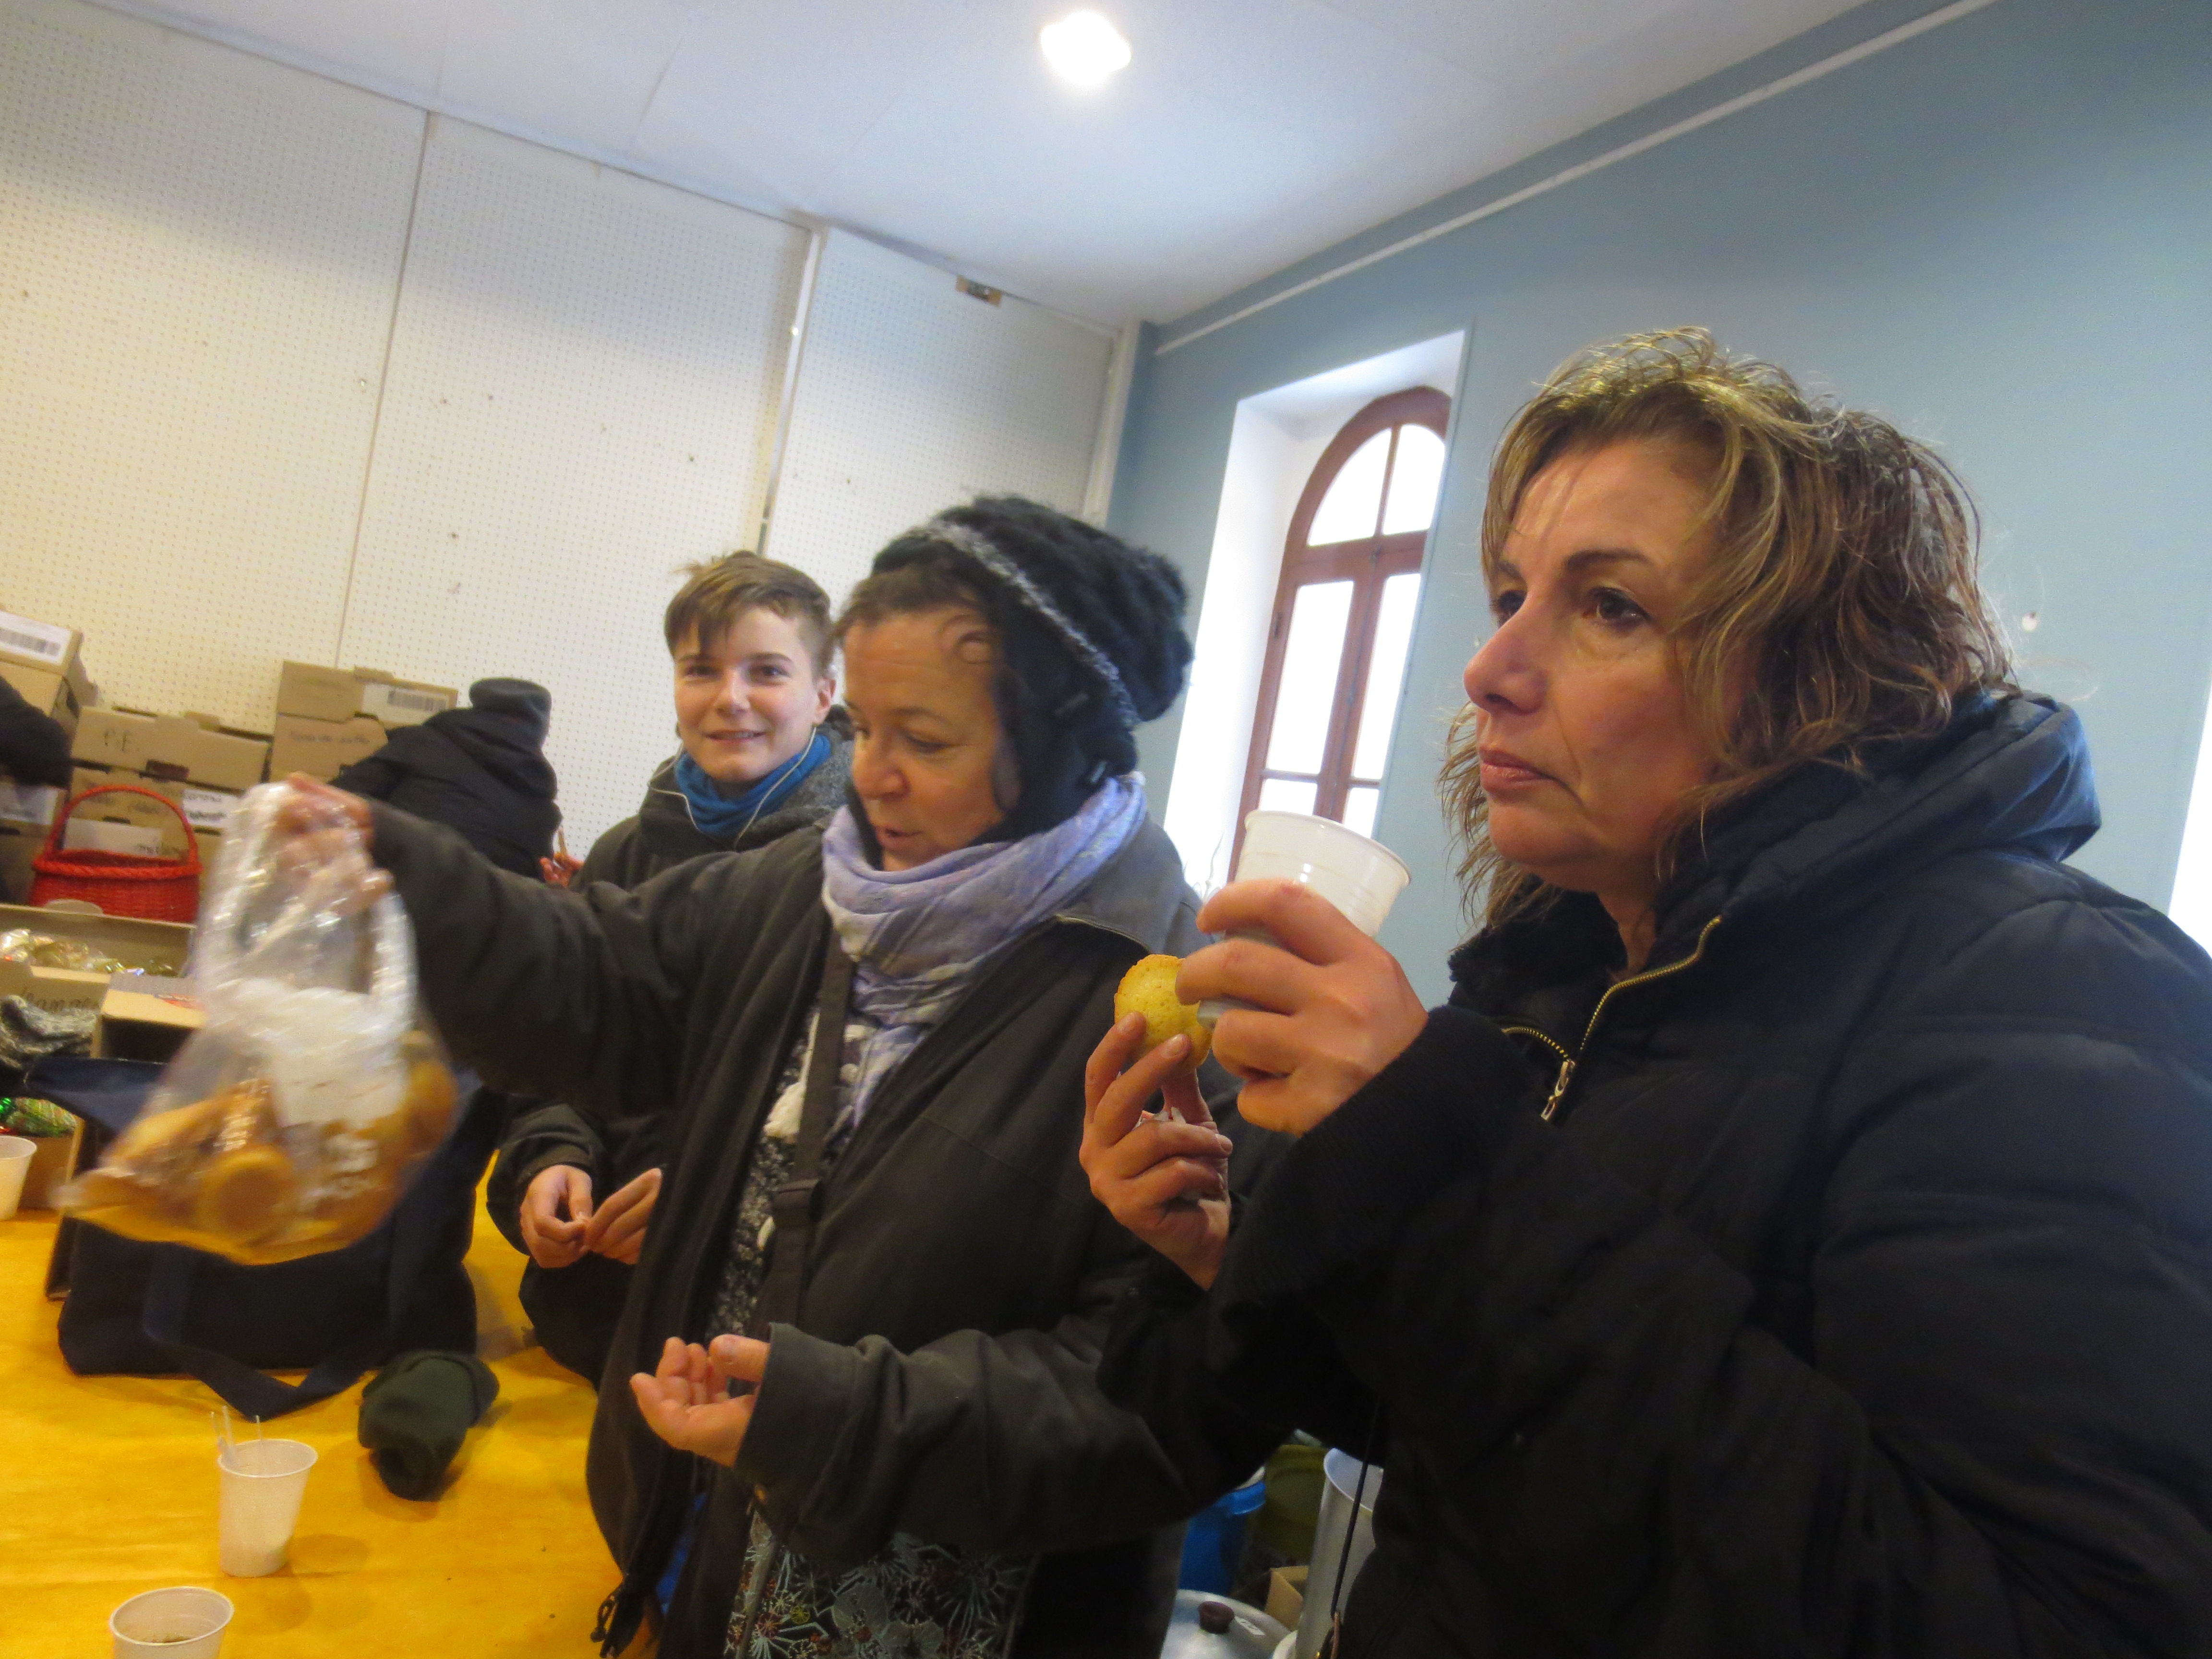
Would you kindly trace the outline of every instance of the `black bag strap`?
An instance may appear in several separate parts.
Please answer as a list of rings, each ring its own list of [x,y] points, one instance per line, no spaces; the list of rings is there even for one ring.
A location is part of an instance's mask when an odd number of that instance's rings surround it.
[[[143,1306],[143,1329],[182,1370],[201,1381],[240,1413],[264,1419],[272,1419],[336,1395],[349,1387],[381,1356],[389,1330],[403,1313],[414,1276],[398,1261],[403,1233],[426,1230],[396,1229],[386,1322],[368,1331],[323,1359],[297,1383],[286,1383],[218,1351],[191,1344],[182,1336],[199,1253],[175,1245],[158,1246]]]
[[[162,1346],[181,1370],[195,1376],[238,1412],[267,1420],[341,1393],[386,1357],[428,1267],[441,1248],[447,1218],[436,1206],[402,1200],[392,1216],[391,1254],[387,1266],[386,1319],[321,1360],[297,1383],[286,1383],[227,1354],[191,1343],[184,1336],[195,1271],[205,1256],[184,1246],[157,1246],[143,1307],[142,1328],[147,1338]],[[481,1109],[472,1091],[463,1122],[457,1125],[437,1156],[482,1158],[489,1150],[474,1145],[485,1140],[497,1113]],[[418,1173],[417,1186],[434,1176],[428,1167]]]
[[[830,1128],[836,1114],[854,964],[833,933],[824,957],[802,1107],[801,1121],[791,1170],[772,1198],[773,1249],[769,1268],[749,1322],[750,1334],[765,1340],[773,1323],[793,1323],[797,1316],[812,1228],[817,1217],[822,1164]]]
[[[385,1320],[319,1361],[298,1383],[286,1383],[228,1355],[188,1342],[183,1336],[195,1269],[204,1256],[183,1246],[158,1246],[143,1308],[143,1328],[148,1338],[163,1346],[182,1369],[208,1386],[235,1410],[265,1420],[341,1393],[387,1354],[392,1334],[398,1328],[443,1235],[443,1216],[426,1205],[408,1205],[404,1201],[393,1212]]]

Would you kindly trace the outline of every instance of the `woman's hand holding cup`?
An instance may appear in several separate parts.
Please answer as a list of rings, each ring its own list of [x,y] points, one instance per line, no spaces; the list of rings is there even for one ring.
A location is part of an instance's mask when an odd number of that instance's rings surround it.
[[[1236,882],[1214,895],[1200,913],[1198,925],[1210,933],[1265,933],[1266,938],[1231,937],[1189,956],[1177,977],[1177,995],[1190,1002],[1225,997],[1243,1005],[1223,1012],[1214,1026],[1213,1056],[1246,1084],[1237,1103],[1240,1116],[1261,1127],[1297,1135],[1317,1125],[1410,1046],[1426,1024],[1426,1011],[1395,959],[1312,888],[1287,879],[1271,878]]]

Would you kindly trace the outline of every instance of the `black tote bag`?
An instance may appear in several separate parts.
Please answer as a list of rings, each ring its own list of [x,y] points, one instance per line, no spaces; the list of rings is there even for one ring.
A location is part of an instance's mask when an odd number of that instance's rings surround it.
[[[476,1303],[464,1261],[472,1235],[476,1188],[501,1133],[504,1096],[471,1088],[469,1103],[453,1130],[381,1226],[350,1246],[321,1255],[270,1266],[245,1267],[182,1246],[132,1241],[82,1223],[65,1221],[56,1243],[69,1285],[59,1320],[59,1346],[70,1370],[80,1375],[195,1376],[241,1413],[268,1419],[342,1392],[366,1370],[408,1349],[474,1351]],[[114,1133],[130,1122],[162,1068],[139,1062],[52,1058],[35,1067],[29,1089]],[[307,1370],[302,1381],[290,1384],[264,1374],[270,1370]]]

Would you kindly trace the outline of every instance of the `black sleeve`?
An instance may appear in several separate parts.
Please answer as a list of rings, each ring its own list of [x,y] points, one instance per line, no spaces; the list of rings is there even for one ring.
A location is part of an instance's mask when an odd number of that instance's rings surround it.
[[[58,721],[33,707],[11,684],[0,678],[0,770],[21,783],[68,788],[71,782],[70,739],[65,728]]]
[[[519,1226],[520,1206],[532,1182],[548,1168],[564,1165],[582,1169],[591,1176],[594,1203],[663,1161],[666,1124],[665,1114],[644,1114],[611,1121],[597,1118],[567,1103],[519,1099],[486,1189],[486,1204],[497,1227],[519,1249],[524,1249]]]
[[[684,1031],[705,927],[727,927],[744,905],[732,889],[732,860],[711,860],[678,869],[635,896],[603,884],[580,895],[495,869],[452,832],[382,805],[374,806],[374,857],[392,875],[417,937],[422,996],[453,1052],[496,1088],[565,1100],[610,1118],[665,1110],[675,1097]],[[709,900],[692,891],[702,870],[721,884]]]
[[[1856,1042],[1835,1109],[1852,1126],[1818,1205],[1810,1351],[1787,1345],[1755,1318],[1753,1281],[1671,1212],[1506,1090],[1480,1086],[1499,1063],[1498,1032],[1466,1010],[1439,1010],[1412,1050],[1292,1150],[1255,1211],[1273,1210],[1243,1290],[1309,1302],[1349,1245],[1388,1237],[1391,1266],[1373,1282],[1394,1446],[1413,1443],[1486,1540],[1486,1563],[1593,1652],[1687,1619],[1710,1651],[1992,1656],[2203,1653],[2212,1607],[2212,1289],[2203,1171],[2212,1168],[2212,1086],[2200,1070],[2059,1006],[2031,1023],[1989,991],[2046,955],[2003,927],[1952,965],[1909,1018]]]

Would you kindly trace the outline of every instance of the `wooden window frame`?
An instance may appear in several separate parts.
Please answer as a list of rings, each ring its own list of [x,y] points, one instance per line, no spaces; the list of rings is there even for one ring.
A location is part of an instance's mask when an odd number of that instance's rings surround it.
[[[1376,433],[1409,424],[1423,425],[1444,439],[1449,412],[1449,396],[1431,387],[1418,386],[1378,398],[1352,416],[1322,453],[1307,482],[1291,522],[1273,609],[1231,862],[1241,851],[1244,817],[1257,806],[1261,783],[1272,777],[1316,782],[1316,815],[1340,820],[1352,787],[1379,785],[1380,778],[1354,778],[1352,770],[1383,584],[1389,576],[1419,571],[1429,530],[1385,535],[1379,532],[1394,477],[1399,439],[1391,438],[1376,511],[1377,534],[1313,548],[1306,541],[1319,506],[1346,461]],[[1316,774],[1280,772],[1267,767],[1293,605],[1300,587],[1347,577],[1355,583],[1321,770]]]

